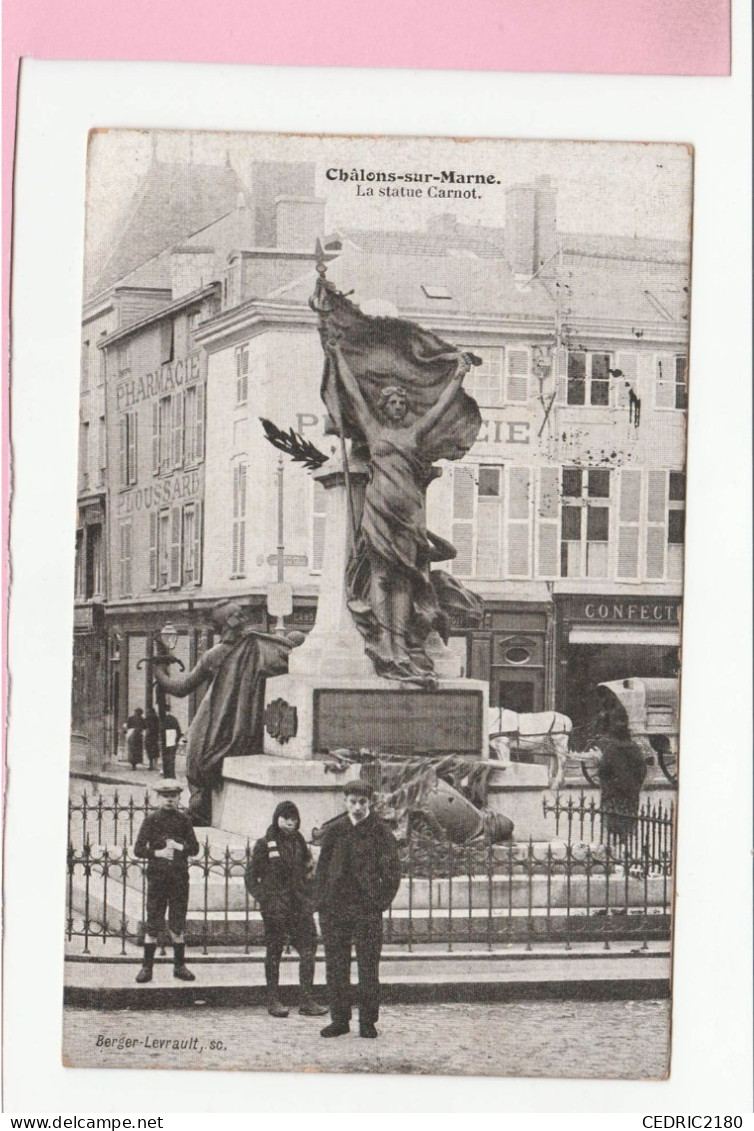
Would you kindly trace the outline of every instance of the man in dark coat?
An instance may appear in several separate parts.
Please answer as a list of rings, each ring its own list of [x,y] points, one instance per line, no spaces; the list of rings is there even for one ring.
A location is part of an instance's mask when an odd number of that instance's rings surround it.
[[[599,687],[601,709],[598,718],[599,735],[597,742],[602,755],[599,765],[599,776],[601,791],[600,805],[603,812],[603,828],[607,844],[614,853],[629,850],[637,834],[641,791],[647,771],[645,756],[641,748],[631,737],[627,712],[611,690]]]
[[[300,831],[300,815],[297,807],[292,801],[283,801],[276,808],[266,835],[255,843],[251,860],[246,872],[246,887],[259,905],[264,923],[266,948],[265,973],[268,996],[268,1011],[272,1017],[283,1018],[288,1016],[288,1010],[278,999],[280,961],[287,940],[299,955],[300,1013],[305,1016],[322,1016],[329,1011],[315,1002],[312,995],[315,965],[316,929],[313,914],[313,862],[310,850]]]
[[[191,820],[185,810],[178,808],[182,787],[176,780],[165,779],[155,788],[161,802],[161,807],[148,814],[141,825],[134,847],[134,856],[147,859],[147,913],[143,964],[136,978],[137,983],[143,984],[152,980],[154,958],[158,939],[164,928],[166,909],[168,913],[168,926],[174,950],[174,977],[184,981],[195,981],[195,976],[185,967],[185,940],[184,936],[189,894],[189,878],[188,859],[200,851]]]
[[[327,982],[330,998],[331,1023],[320,1033],[324,1037],[336,1037],[349,1032],[351,1015],[350,965],[352,945],[355,946],[359,976],[358,996],[360,1035],[369,1038],[378,1036],[375,1026],[379,1013],[379,965],[382,943],[382,915],[396,895],[400,882],[400,863],[396,843],[389,829],[372,811],[373,789],[367,782],[355,781],[345,785],[346,813],[326,825],[315,879],[317,902],[325,948]]]
[[[160,744],[160,724],[158,716],[153,706],[147,707],[144,719],[144,749],[147,755],[148,761],[148,769],[153,770],[159,756]],[[170,777],[174,777],[171,773]]]

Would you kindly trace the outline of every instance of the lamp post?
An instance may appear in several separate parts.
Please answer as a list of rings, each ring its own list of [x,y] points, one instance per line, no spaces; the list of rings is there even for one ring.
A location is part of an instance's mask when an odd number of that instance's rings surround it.
[[[154,646],[157,650],[156,654],[141,660],[137,664],[137,669],[145,662],[150,665],[150,673],[154,664],[164,665],[166,669],[172,664],[178,664],[182,671],[185,665],[173,653],[179,639],[179,632],[176,626],[169,622],[154,636]],[[159,744],[160,760],[164,770],[166,749],[165,736],[165,718],[167,712],[165,690],[157,681],[153,681],[154,686],[159,728]]]

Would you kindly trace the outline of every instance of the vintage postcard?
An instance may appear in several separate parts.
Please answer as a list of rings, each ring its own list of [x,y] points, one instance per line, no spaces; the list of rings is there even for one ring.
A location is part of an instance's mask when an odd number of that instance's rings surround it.
[[[693,152],[680,144],[315,136],[112,130],[90,135],[81,353],[63,1059],[69,1067],[181,1068],[649,1079],[668,1075],[684,537]]]

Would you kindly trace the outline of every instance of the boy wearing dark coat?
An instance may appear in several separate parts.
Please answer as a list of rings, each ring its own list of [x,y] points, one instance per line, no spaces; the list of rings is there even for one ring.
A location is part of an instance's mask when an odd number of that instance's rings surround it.
[[[344,787],[347,812],[326,825],[316,875],[317,905],[325,948],[327,978],[332,1023],[320,1032],[323,1037],[336,1037],[349,1032],[351,1015],[350,965],[352,945],[355,946],[359,977],[359,1024],[361,1037],[373,1038],[378,1036],[375,1026],[379,1013],[379,966],[382,943],[382,916],[396,895],[401,877],[400,862],[396,842],[389,829],[372,810],[373,790],[369,783],[354,780]]]
[[[265,836],[256,841],[246,875],[247,889],[259,905],[265,929],[265,971],[268,999],[268,1014],[278,1018],[287,1017],[289,1011],[278,999],[280,961],[287,941],[299,953],[300,1014],[306,1016],[322,1016],[329,1011],[316,1003],[312,997],[316,954],[316,929],[313,915],[312,886],[313,863],[310,850],[300,830],[300,814],[294,802],[284,800],[276,808]]]
[[[184,981],[195,981],[195,976],[185,967],[185,941],[184,936],[189,894],[189,857],[197,855],[200,849],[189,814],[178,806],[182,787],[176,780],[166,779],[155,788],[162,806],[145,816],[133,848],[135,857],[146,858],[147,895],[146,906],[147,913],[143,965],[136,978],[140,985],[151,981],[158,938],[164,927],[166,909],[168,913],[168,926],[174,950],[174,977]]]

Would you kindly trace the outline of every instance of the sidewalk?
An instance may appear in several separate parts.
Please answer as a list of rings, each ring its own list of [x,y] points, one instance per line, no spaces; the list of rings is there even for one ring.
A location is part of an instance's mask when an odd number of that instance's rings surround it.
[[[636,943],[611,943],[611,949],[583,942],[566,951],[564,947],[542,945],[531,951],[517,945],[489,950],[458,943],[450,953],[447,944],[417,947],[409,953],[405,947],[384,947],[381,966],[381,980],[385,1002],[479,1002],[556,999],[601,1000],[668,998],[670,991],[670,953],[668,943],[652,943],[645,951]],[[130,954],[70,954],[66,957],[64,1003],[92,1009],[163,1008],[199,1003],[218,1005],[259,1005],[265,1001],[263,950],[259,947],[251,954],[221,950],[208,955],[187,954],[187,961],[198,980],[188,984],[172,979],[172,953],[157,958],[153,982],[143,986],[134,983],[141,952],[133,947]],[[293,954],[284,956],[281,971],[281,996],[292,1003],[297,1000],[298,958]],[[324,958],[320,953],[317,963],[318,996],[324,1000]]]

